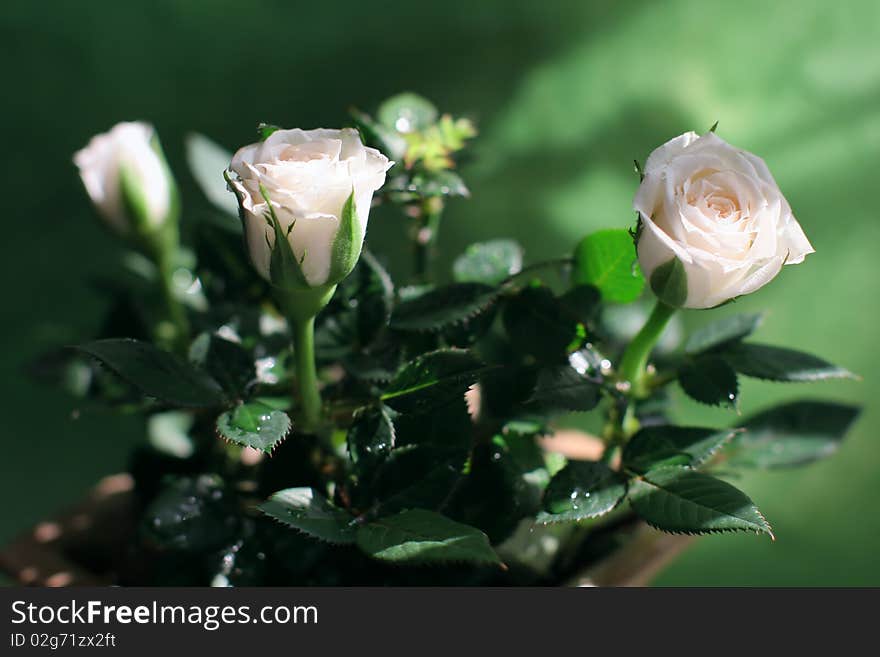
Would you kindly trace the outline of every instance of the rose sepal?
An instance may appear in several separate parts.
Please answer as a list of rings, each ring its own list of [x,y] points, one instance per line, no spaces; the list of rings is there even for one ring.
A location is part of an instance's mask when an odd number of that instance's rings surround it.
[[[328,280],[334,283],[338,283],[345,278],[352,272],[360,257],[363,246],[363,232],[357,213],[354,190],[345,202],[340,219],[340,223],[332,247],[331,265]]]
[[[296,257],[288,240],[288,233],[293,230],[296,222],[292,222],[285,231],[281,225],[265,187],[261,183],[260,188],[261,194],[267,205],[267,210],[264,216],[267,222],[274,233],[274,245],[269,243],[266,237],[267,245],[270,249],[270,281],[274,288],[282,290],[301,291],[312,289],[302,270],[301,263]]]
[[[650,278],[650,287],[659,300],[670,307],[679,308],[684,305],[688,297],[687,271],[681,261],[677,257],[672,259],[656,268]]]

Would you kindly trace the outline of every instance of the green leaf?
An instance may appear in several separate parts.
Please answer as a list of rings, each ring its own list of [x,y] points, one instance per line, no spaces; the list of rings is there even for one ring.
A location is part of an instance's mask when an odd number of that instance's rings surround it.
[[[227,400],[221,386],[208,374],[174,355],[159,349],[148,343],[130,339],[107,339],[79,345],[77,349],[95,358],[125,381],[139,389],[144,394],[176,406],[189,407],[210,407],[224,404]]]
[[[371,408],[365,409],[357,415],[347,434],[347,444],[349,453],[354,464],[360,470],[366,470],[385,457],[395,445],[395,429],[387,408],[383,407],[377,408]]]
[[[418,509],[413,509],[363,525],[357,531],[356,543],[365,553],[374,558],[386,561],[408,563],[466,562],[492,564],[501,563],[491,547],[487,536],[476,528],[453,521],[437,513]]]
[[[230,165],[233,154],[203,135],[196,133],[191,133],[186,137],[185,144],[187,161],[194,178],[207,199],[219,209],[237,219],[239,215],[239,206],[234,194],[229,191],[223,173]],[[230,222],[231,226],[240,226],[240,222]]]
[[[190,361],[208,372],[223,388],[231,396],[241,396],[244,392],[257,378],[254,360],[241,344],[222,338],[215,334],[203,333],[190,345],[189,356]]]
[[[467,348],[472,347],[488,334],[494,325],[497,314],[497,304],[493,303],[487,310],[456,324],[445,327],[440,334],[443,343],[451,347]]]
[[[661,467],[633,480],[630,485],[628,496],[636,513],[649,524],[661,530],[673,533],[699,534],[730,531],[753,531],[773,536],[770,526],[749,497],[733,486],[723,481],[685,467]]]
[[[407,133],[425,129],[438,120],[438,112],[434,105],[423,97],[411,92],[405,92],[389,98],[382,103],[378,109],[377,116],[380,123],[401,133]]]
[[[219,435],[226,440],[270,454],[289,434],[292,424],[290,419],[284,411],[276,410],[265,404],[255,401],[250,401],[239,405],[235,408],[220,415],[216,421],[216,429]]]
[[[398,414],[394,417],[395,435],[396,446],[419,445],[430,445],[442,448],[456,448],[465,453],[471,448],[473,426],[464,397],[456,396],[442,405],[436,405],[427,412]]]
[[[475,446],[469,459],[467,475],[456,485],[448,502],[443,508],[445,514],[455,520],[477,528],[486,533],[492,544],[499,544],[509,537],[516,529],[522,519],[533,515],[539,510],[541,490],[534,480],[543,475],[542,484],[549,478],[545,469],[541,473],[524,470],[511,453],[505,440],[499,436],[495,436],[492,441]]]
[[[697,354],[733,342],[738,341],[752,334],[760,325],[764,316],[762,312],[753,314],[742,314],[725,317],[715,321],[695,331],[688,340],[685,347],[685,352],[689,354]]]
[[[523,261],[523,249],[517,242],[507,239],[498,239],[485,242],[472,244],[453,263],[453,274],[456,281],[461,282],[474,282],[495,285],[512,275],[517,273],[522,269]]]
[[[165,477],[160,493],[154,497],[141,516],[140,533],[147,545],[164,551],[183,552],[200,555],[219,549],[233,541],[239,529],[239,514],[235,505],[235,497],[226,488],[218,475],[203,474],[190,477]]]
[[[729,429],[720,430],[707,428],[683,427],[664,425],[641,428],[629,441],[623,451],[623,463],[626,468],[635,472],[643,473],[661,466],[682,466],[697,467],[703,464],[725,445],[738,431]]]
[[[598,231],[584,238],[577,246],[574,253],[574,266],[572,272],[572,279],[575,284],[588,284],[597,287],[606,301],[621,303],[630,303],[639,297],[644,287],[644,279],[638,267],[632,236],[625,230],[610,229]]]
[[[736,373],[726,360],[717,356],[708,355],[699,357],[694,361],[685,363],[678,372],[678,380],[685,393],[693,399],[701,403],[712,405],[724,404],[730,406],[735,405],[738,394],[738,382]]]
[[[388,386],[381,398],[390,406],[400,412],[425,411],[437,406],[442,405],[454,398],[463,396],[466,390],[473,384],[484,369],[483,363],[469,351],[456,349],[442,349],[424,354],[405,364]]]
[[[542,523],[574,521],[597,517],[609,512],[618,505],[626,493],[626,479],[603,463],[584,461],[571,461],[552,478],[544,494],[543,504],[545,511],[538,515],[537,521]]]
[[[362,350],[376,342],[388,324],[393,303],[394,287],[389,275],[369,251],[364,250],[352,274],[340,283],[330,302],[319,314],[316,321],[316,346],[319,357],[329,360],[337,360],[351,354],[363,360],[367,357]]]
[[[494,301],[498,293],[497,288],[479,283],[453,283],[427,292],[411,300],[402,302],[394,309],[390,324],[392,328],[400,330],[423,331],[438,331],[447,326],[463,322],[476,316],[487,310]]]
[[[784,404],[759,413],[750,418],[743,424],[745,431],[736,436],[729,449],[730,456],[726,464],[735,467],[773,468],[803,465],[829,456],[835,452],[852,424],[862,411],[859,407],[835,402],[802,400]]]
[[[395,448],[378,469],[369,487],[374,499],[380,501],[380,508],[383,514],[392,513],[408,508],[439,509],[449,497],[463,475],[464,466],[468,452],[455,446],[447,447],[432,445],[411,445]],[[449,437],[451,443],[456,443],[455,437]]]
[[[601,293],[595,286],[589,285],[577,285],[569,290],[559,297],[559,301],[563,308],[572,316],[582,323],[586,324],[594,320],[600,308],[601,300]]]
[[[503,324],[510,339],[517,349],[544,361],[564,361],[570,347],[579,336],[579,322],[562,305],[547,286],[531,286],[523,289],[516,295],[506,300],[502,315]]]
[[[652,274],[650,281],[651,289],[658,298],[669,306],[678,307],[682,306],[687,299],[688,290],[686,270],[678,258],[674,258],[669,261],[657,267]]]
[[[749,343],[735,343],[727,347],[720,353],[736,371],[747,376],[779,382],[806,382],[837,378],[855,378],[851,372],[814,356],[792,349]]]
[[[371,252],[363,250],[356,270],[357,278],[353,280],[357,285],[354,291],[354,295],[358,302],[356,306],[358,336],[360,344],[367,345],[374,341],[377,336],[388,323],[390,319],[393,301],[394,285],[389,275]]]
[[[562,411],[589,411],[596,407],[600,399],[600,386],[598,382],[581,374],[568,364],[550,367],[544,367],[538,372],[535,389],[528,401],[544,409]]]
[[[322,541],[337,544],[349,544],[355,541],[355,530],[352,523],[353,519],[348,513],[332,504],[324,497],[310,487],[284,489],[271,495],[269,499],[258,506],[261,511],[274,519]]]

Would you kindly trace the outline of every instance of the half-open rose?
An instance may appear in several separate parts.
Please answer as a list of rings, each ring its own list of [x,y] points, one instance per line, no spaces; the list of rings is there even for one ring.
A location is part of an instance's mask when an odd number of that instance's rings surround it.
[[[753,292],[773,279],[785,264],[800,264],[813,249],[763,160],[755,155],[731,146],[712,132],[701,136],[690,131],[660,146],[649,156],[644,169],[644,178],[634,200],[634,208],[639,212],[642,223],[637,246],[640,265],[653,290],[662,301],[674,307],[705,308],[716,306],[732,298]]]
[[[334,285],[350,273],[361,252],[373,193],[384,184],[386,172],[392,164],[381,152],[364,146],[356,130],[307,129],[275,130],[265,141],[242,147],[232,158],[230,184],[239,201],[249,259],[263,278],[282,288],[312,288]],[[287,240],[296,272],[289,265],[284,265],[275,247],[278,235]]]

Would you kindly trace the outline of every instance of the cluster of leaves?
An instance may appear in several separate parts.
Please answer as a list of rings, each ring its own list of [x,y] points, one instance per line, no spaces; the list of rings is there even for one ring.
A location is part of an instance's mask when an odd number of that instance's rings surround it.
[[[135,313],[127,300],[150,283],[142,274],[120,299],[100,339],[78,347],[79,357],[64,359],[64,374],[80,394],[146,412],[148,441],[137,449],[132,464],[142,499],[139,570],[130,575],[133,582],[222,584],[432,582],[553,582],[522,546],[522,528],[552,531],[578,523],[595,531],[620,519],[639,518],[664,531],[696,534],[740,530],[771,534],[770,526],[747,495],[719,477],[739,468],[774,468],[804,464],[832,454],[859,410],[845,404],[804,400],[773,407],[724,429],[674,426],[669,420],[669,385],[677,381],[687,395],[704,404],[735,406],[739,398],[738,375],[777,381],[806,381],[851,376],[845,370],[800,352],[748,342],[761,317],[741,314],[713,322],[691,335],[683,348],[657,360],[648,398],[634,400],[614,369],[628,336],[610,319],[621,304],[635,304],[645,288],[628,230],[603,230],[588,236],[563,260],[523,267],[524,249],[510,239],[473,244],[455,260],[448,284],[398,285],[368,250],[317,319],[315,343],[328,424],[313,435],[299,432],[290,391],[293,384],[289,336],[264,284],[250,271],[241,255],[234,200],[217,173],[229,163],[229,153],[198,135],[187,144],[194,175],[220,213],[199,224],[196,256],[180,269],[191,272],[186,294],[193,334],[187,354],[170,354],[139,338],[149,334],[150,309]],[[394,142],[407,135],[399,190],[429,196],[428,186],[454,173],[437,163],[459,148],[469,130],[411,96],[391,98],[373,118],[355,112],[359,127],[394,157]],[[564,415],[593,411],[605,414],[607,448],[601,461],[567,459],[545,448],[545,439]],[[620,416],[631,411],[642,427],[629,437],[618,433]],[[453,563],[443,575],[417,566]],[[550,559],[562,563],[564,549]]]

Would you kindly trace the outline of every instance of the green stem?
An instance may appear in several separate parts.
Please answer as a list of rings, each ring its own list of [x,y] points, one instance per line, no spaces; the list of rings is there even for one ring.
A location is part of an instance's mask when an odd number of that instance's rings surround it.
[[[322,405],[318,385],[315,360],[314,335],[315,318],[322,308],[326,306],[335,292],[336,284],[300,289],[289,289],[275,288],[275,295],[281,309],[288,321],[292,334],[295,354],[296,382],[298,396],[302,413],[303,430],[314,431],[319,427],[322,417]]]
[[[633,398],[641,398],[647,395],[645,376],[648,360],[653,348],[676,309],[659,300],[645,324],[626,349],[621,360],[618,372],[620,380],[630,383],[629,395]]]
[[[155,260],[159,277],[159,282],[166,319],[160,325],[158,331],[160,339],[170,345],[175,351],[182,352],[186,350],[189,333],[189,321],[184,307],[175,294],[173,280],[174,268],[171,262],[170,254],[161,249],[156,255]]]
[[[296,372],[296,381],[305,431],[313,431],[319,426],[322,414],[322,404],[319,389],[315,362],[314,341],[314,328],[315,318],[313,316],[306,319],[293,319],[292,326]]]

